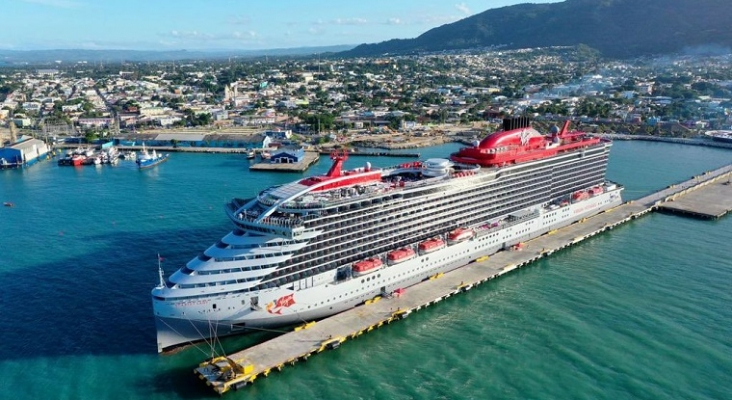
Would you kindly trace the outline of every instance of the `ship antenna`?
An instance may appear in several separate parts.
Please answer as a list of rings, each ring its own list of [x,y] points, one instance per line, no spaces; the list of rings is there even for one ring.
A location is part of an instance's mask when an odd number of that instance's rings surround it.
[[[159,276],[160,282],[158,286],[158,288],[163,288],[165,287],[164,274],[161,263],[163,259],[158,252],[158,256]]]

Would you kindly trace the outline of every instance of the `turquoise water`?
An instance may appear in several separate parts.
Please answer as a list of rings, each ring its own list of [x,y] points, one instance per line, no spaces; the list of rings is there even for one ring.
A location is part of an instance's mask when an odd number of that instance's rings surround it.
[[[227,398],[306,399],[376,398],[385,399],[483,399],[487,398],[582,399],[727,399],[732,391],[732,289],[732,263],[728,254],[732,237],[732,218],[703,221],[653,214],[601,235],[463,295],[416,314],[403,322],[362,337],[260,381],[243,391],[226,394]],[[59,167],[48,161],[22,171],[0,171],[0,201],[12,201],[17,207],[0,209],[0,372],[0,398],[105,399],[188,399],[217,397],[191,373],[193,367],[208,356],[206,349],[193,347],[172,355],[157,356],[149,292],[157,281],[157,252],[164,256],[163,268],[170,273],[231,230],[221,205],[233,196],[247,197],[270,185],[292,181],[302,174],[250,173],[243,155],[173,153],[169,162],[147,171],[138,171],[131,162],[113,166]],[[607,176],[626,186],[625,199],[636,198],[704,171],[732,162],[732,151],[659,143],[615,142]],[[262,340],[274,333],[260,333],[223,340],[228,351]],[[346,164],[386,166],[413,159],[352,157]],[[424,159],[447,154],[459,146],[449,145],[418,150]],[[326,171],[330,163],[325,158],[307,174]]]

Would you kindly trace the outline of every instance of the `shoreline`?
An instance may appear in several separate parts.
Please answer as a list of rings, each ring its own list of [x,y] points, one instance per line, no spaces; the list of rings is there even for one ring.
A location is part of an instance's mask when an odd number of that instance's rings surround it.
[[[387,151],[416,149],[443,145],[449,143],[460,143],[466,145],[472,145],[472,141],[466,138],[453,135],[446,136],[423,138],[413,138],[395,143],[390,141],[378,140],[365,140],[359,139],[335,145],[315,146],[303,146],[307,151],[327,152],[344,147],[358,151],[362,148],[379,149]],[[594,133],[593,135],[613,140],[631,140],[672,143],[691,145],[732,149],[732,143],[726,143],[704,138],[682,138],[662,136],[628,134],[618,133]],[[214,153],[245,154],[251,150],[244,147],[204,147],[178,146],[162,146],[146,145],[146,147],[155,149],[159,151],[179,152]],[[98,144],[57,144],[53,145],[53,149],[70,149],[82,146],[89,146],[98,147]],[[142,145],[127,146],[123,145],[115,145],[120,150],[142,150]],[[267,151],[274,151],[278,149],[256,149],[250,149],[256,152]]]

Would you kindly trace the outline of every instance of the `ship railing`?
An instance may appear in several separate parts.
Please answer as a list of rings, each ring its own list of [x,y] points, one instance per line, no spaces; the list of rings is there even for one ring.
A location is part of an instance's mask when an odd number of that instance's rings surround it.
[[[272,197],[267,193],[260,193],[257,197],[258,202],[259,202],[264,205],[270,206],[274,205],[277,201],[278,200]]]
[[[431,178],[427,180],[404,181],[396,182],[384,182],[375,186],[368,186],[364,187],[365,193],[343,196],[337,195],[338,189],[330,193],[324,191],[322,194],[329,197],[319,199],[315,201],[304,203],[289,201],[279,206],[284,209],[305,209],[322,208],[340,205],[369,199],[380,196],[386,193],[394,191],[400,191],[405,189],[431,185],[438,179],[449,179],[451,176],[447,176]],[[274,205],[276,201],[274,201],[265,194],[258,195],[258,201],[265,205]]]
[[[319,200],[305,203],[291,201],[281,204],[281,208],[286,209],[303,209],[322,208],[351,202],[355,202],[369,199],[383,194],[394,189],[386,185],[380,185],[377,187],[365,187],[365,192],[360,194],[356,193],[356,194],[345,196],[341,196],[334,193],[323,193],[324,196],[329,196],[331,197],[316,199]]]
[[[233,198],[230,202],[226,204],[226,206],[234,211],[238,210],[239,209],[248,203],[251,199],[250,199]]]
[[[274,217],[270,216],[259,221],[259,214],[250,211],[246,211],[235,213],[237,211],[229,209],[229,213],[236,221],[261,226],[272,226],[292,228],[304,226],[304,219],[299,217],[294,218],[290,217]]]
[[[228,212],[235,212],[241,207],[237,202],[233,201],[230,202],[225,204],[225,207]]]

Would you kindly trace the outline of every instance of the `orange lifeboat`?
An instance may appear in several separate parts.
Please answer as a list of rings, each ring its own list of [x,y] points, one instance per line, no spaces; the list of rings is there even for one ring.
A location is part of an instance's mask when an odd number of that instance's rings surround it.
[[[392,265],[408,260],[416,256],[416,254],[414,250],[410,248],[402,248],[389,252],[387,255],[387,264]]]
[[[572,195],[572,199],[575,201],[579,201],[584,200],[589,198],[590,196],[588,192],[583,190],[584,191],[578,191],[573,193]]]
[[[352,265],[352,269],[354,276],[359,276],[367,274],[375,271],[379,269],[383,264],[380,258],[372,257],[355,263]]]
[[[595,196],[602,194],[604,191],[603,187],[599,186],[597,186],[590,189],[589,192],[590,195]]]
[[[448,244],[454,244],[472,238],[475,234],[474,230],[467,228],[458,228],[448,234]]]
[[[437,237],[428,239],[418,244],[418,251],[420,255],[427,254],[444,247],[446,243],[441,239]]]

